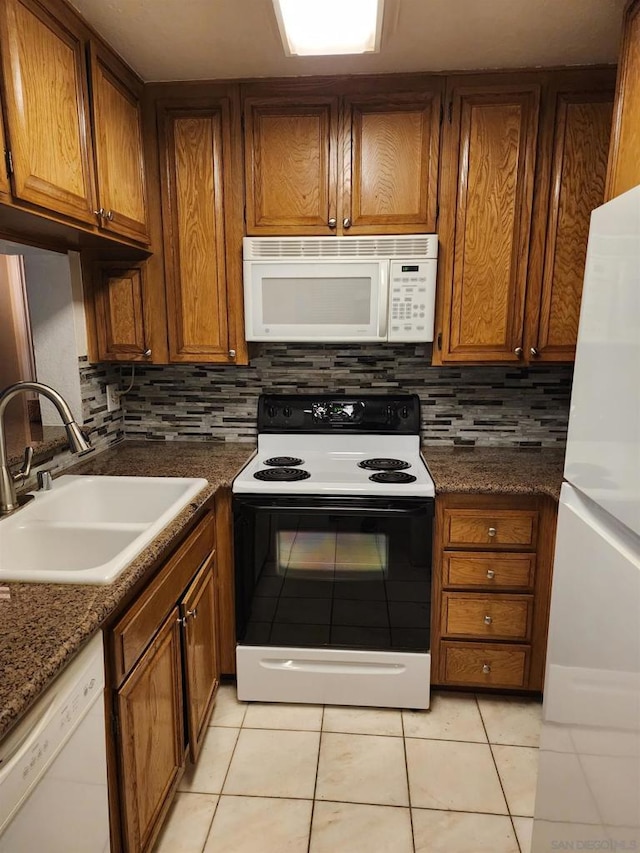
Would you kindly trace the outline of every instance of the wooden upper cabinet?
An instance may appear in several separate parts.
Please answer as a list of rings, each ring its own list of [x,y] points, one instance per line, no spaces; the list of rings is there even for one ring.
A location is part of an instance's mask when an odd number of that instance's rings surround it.
[[[144,313],[144,269],[142,265],[133,265],[123,262],[97,263],[93,277],[93,286],[96,317],[96,333],[98,348],[98,357],[100,361],[146,361],[152,356],[148,344]]]
[[[337,133],[338,99],[333,97],[315,97],[306,99],[301,96],[263,99],[247,98],[244,104],[246,203],[246,226],[248,235],[281,235],[292,234],[325,235],[335,233],[337,182]]]
[[[341,208],[343,232],[358,234],[436,232],[436,217],[441,96],[439,90],[380,96],[344,98],[342,114],[342,135],[344,150],[343,191]]]
[[[631,0],[624,15],[622,42],[619,61],[612,137],[609,158],[605,199],[609,200],[640,184],[640,0]]]
[[[585,262],[591,212],[603,203],[613,104],[613,91],[596,92],[556,92],[549,200],[545,218],[546,230],[541,299],[535,312],[539,317],[537,339],[529,348],[529,357],[538,360],[572,361],[575,355]]]
[[[0,25],[9,143],[13,164],[13,194],[18,199],[85,222],[95,223],[94,207],[93,174],[90,153],[90,130],[87,111],[87,84],[83,37],[70,14],[55,18],[35,0],[5,0],[0,6]]]
[[[242,208],[238,193],[238,174],[231,161],[230,104],[227,98],[221,98],[205,108],[160,107],[163,227],[164,232],[169,349],[169,361],[234,363],[238,357],[237,332],[243,310],[236,300],[241,291],[241,265]]]
[[[92,42],[90,47],[93,119],[98,195],[98,208],[102,213],[97,220],[100,227],[139,241],[148,242],[146,188],[142,133],[141,105],[142,83],[111,55]]]
[[[6,165],[7,148],[4,130],[2,102],[0,100],[0,155],[3,159],[0,163],[0,200],[11,201],[11,187]]]
[[[440,288],[439,328],[442,349],[434,348],[434,361],[516,362],[522,357],[525,300],[540,93],[540,86],[532,82],[515,85],[474,85],[453,80],[449,92],[449,120],[445,121],[442,162]]]

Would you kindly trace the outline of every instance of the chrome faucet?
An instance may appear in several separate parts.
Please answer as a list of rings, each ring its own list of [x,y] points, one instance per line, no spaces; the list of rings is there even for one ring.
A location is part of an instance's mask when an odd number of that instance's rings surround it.
[[[66,430],[69,447],[73,453],[82,453],[91,449],[90,441],[75,420],[67,403],[55,389],[38,382],[22,381],[9,386],[0,393],[0,516],[9,514],[16,510],[19,505],[15,488],[16,483],[25,481],[30,474],[33,451],[29,446],[25,452],[25,458],[23,466],[17,474],[12,474],[8,466],[6,441],[3,423],[4,412],[10,400],[22,392],[35,392],[47,398],[55,407],[60,415]]]

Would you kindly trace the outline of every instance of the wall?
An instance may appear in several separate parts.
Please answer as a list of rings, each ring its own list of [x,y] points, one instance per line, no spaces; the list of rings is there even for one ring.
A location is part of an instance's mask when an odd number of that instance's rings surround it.
[[[124,400],[126,438],[246,441],[255,441],[257,397],[261,392],[418,393],[422,400],[422,435],[426,443],[555,446],[565,444],[572,374],[571,366],[542,366],[526,369],[514,367],[430,367],[428,349],[422,346],[351,345],[323,346],[260,344],[249,367],[223,367],[200,365],[178,365],[165,367],[137,366],[134,387]],[[123,383],[128,383],[129,367],[122,367]]]

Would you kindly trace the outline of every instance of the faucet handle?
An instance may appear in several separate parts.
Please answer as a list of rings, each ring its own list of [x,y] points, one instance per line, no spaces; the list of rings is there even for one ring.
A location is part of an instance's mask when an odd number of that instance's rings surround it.
[[[32,462],[34,453],[33,447],[29,446],[25,448],[22,466],[18,472],[12,475],[14,483],[23,482],[28,478],[31,471]]]
[[[37,478],[38,488],[41,490],[47,491],[52,489],[52,478],[50,470],[46,469],[37,472]]]

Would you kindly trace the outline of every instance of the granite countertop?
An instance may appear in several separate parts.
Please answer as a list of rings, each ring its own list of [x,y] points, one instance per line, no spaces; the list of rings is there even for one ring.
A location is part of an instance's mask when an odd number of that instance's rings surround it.
[[[254,445],[210,442],[195,443],[183,442],[159,443],[126,441],[61,473],[68,474],[205,477],[209,484],[191,502],[128,567],[114,583],[105,586],[65,584],[9,583],[1,586],[9,591],[9,599],[0,596],[0,738],[23,715],[51,681],[109,617],[132,589],[157,563],[158,559],[218,488],[230,484],[236,474],[254,452]]]
[[[558,501],[563,475],[565,448],[453,447],[441,447],[423,444],[422,452],[433,477],[437,493],[478,493],[491,494],[546,495]]]
[[[18,720],[65,665],[114,612],[137,583],[157,565],[159,559],[194,516],[219,487],[228,485],[254,452],[253,445],[210,442],[161,442],[125,441],[68,469],[62,473],[104,475],[205,477],[209,483],[131,564],[114,583],[106,586],[61,584],[11,583],[4,585],[11,597],[0,600],[0,738]],[[562,480],[564,449],[527,449],[491,447],[460,448],[425,445],[422,450],[435,482],[437,493],[458,492],[478,493],[545,494],[557,500]]]

